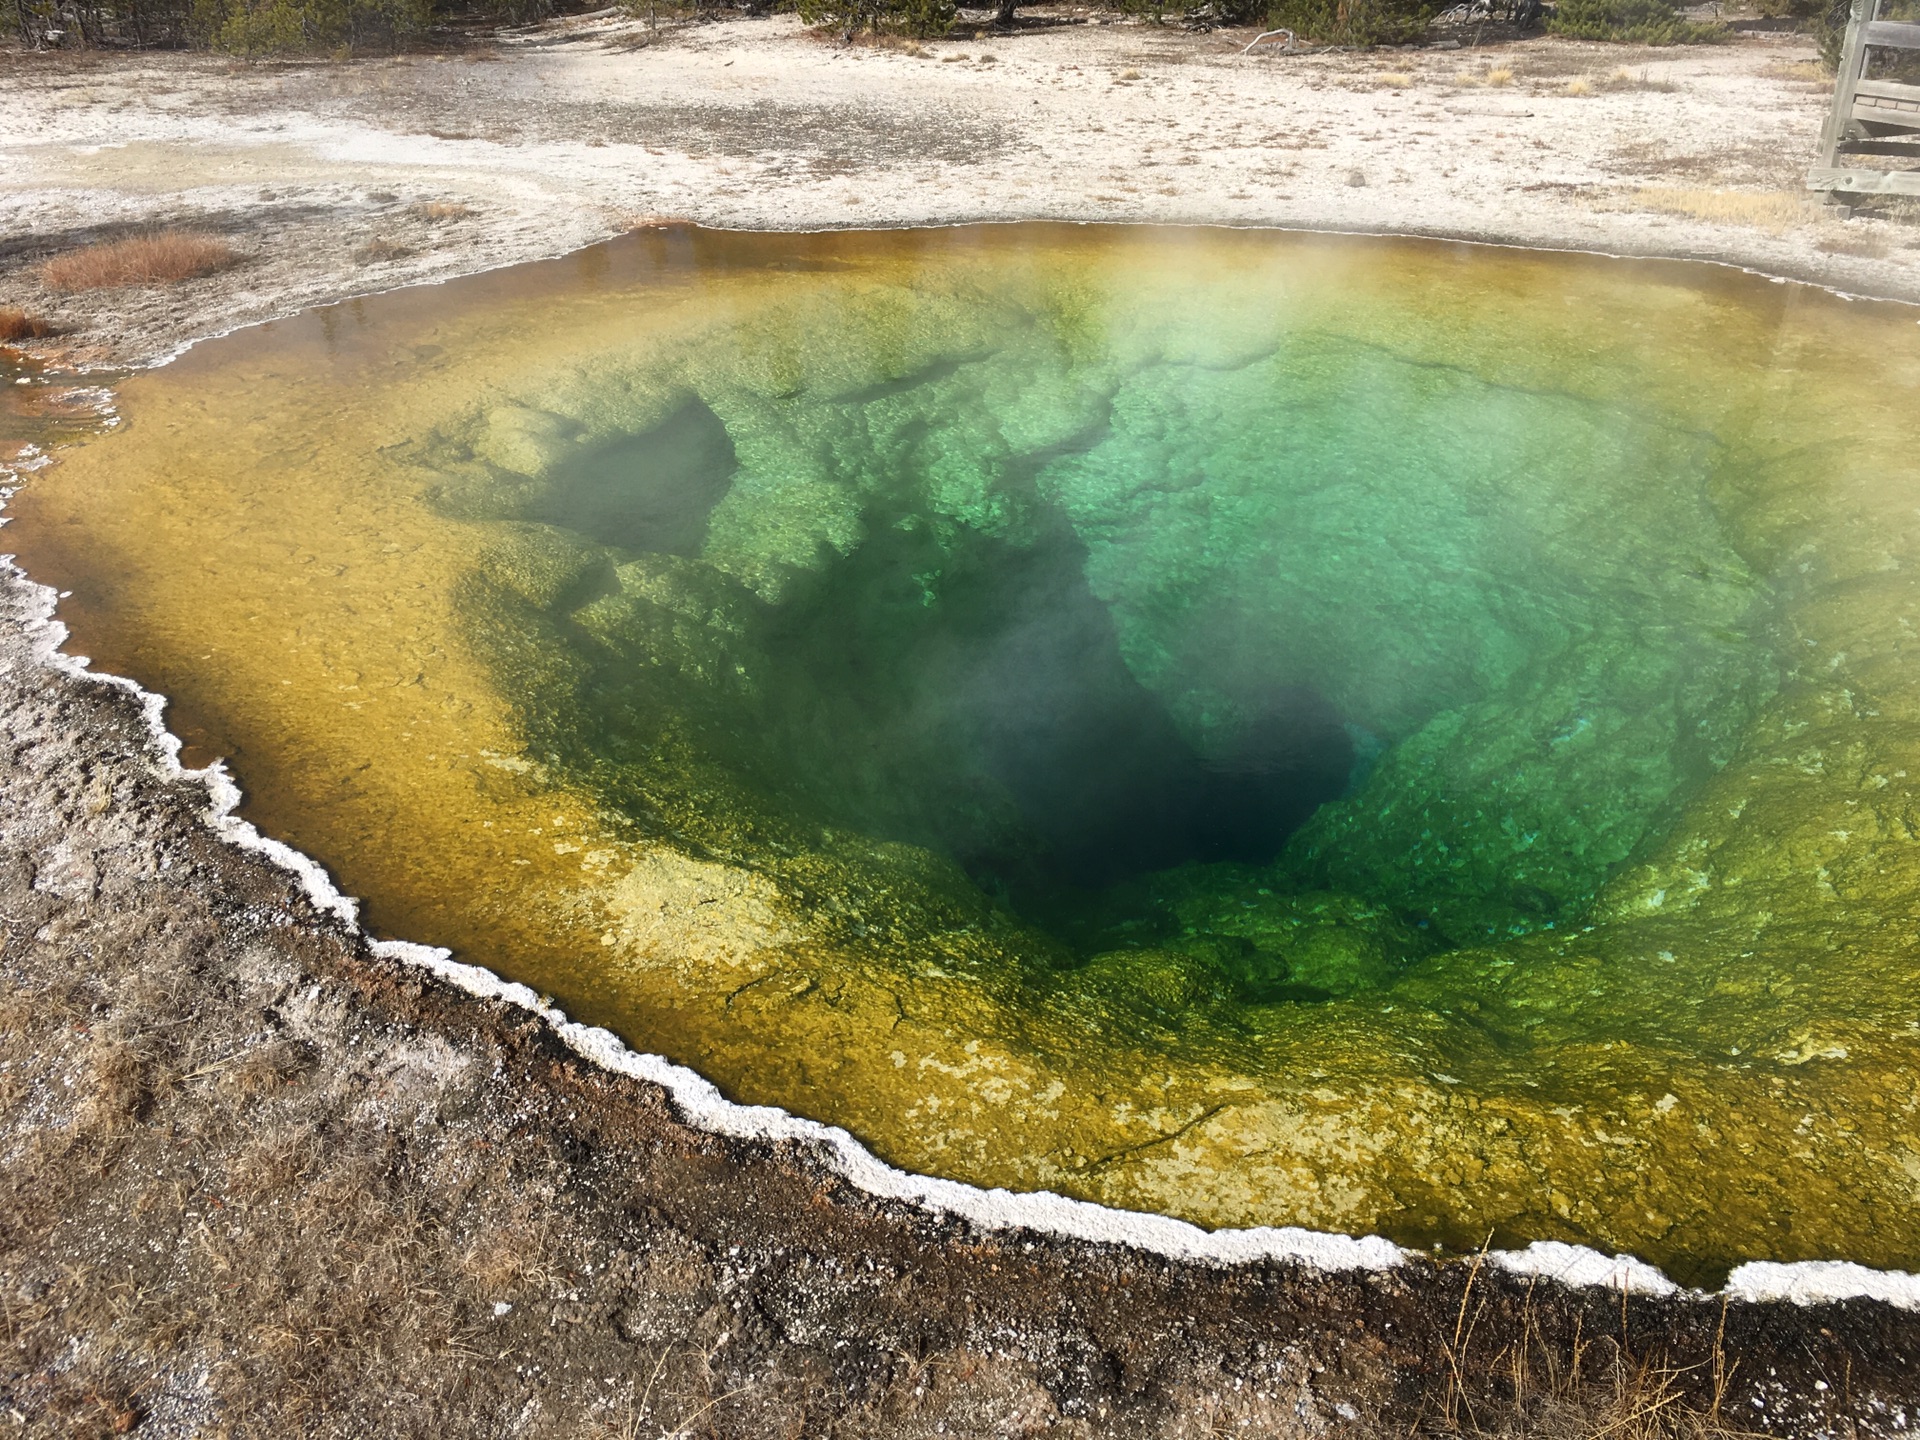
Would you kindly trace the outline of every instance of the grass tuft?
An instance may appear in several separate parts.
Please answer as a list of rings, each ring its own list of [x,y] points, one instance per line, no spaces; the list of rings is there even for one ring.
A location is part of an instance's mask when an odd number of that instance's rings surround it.
[[[56,333],[55,328],[48,322],[21,309],[9,307],[0,307],[0,343],[51,336]]]
[[[1818,61],[1774,61],[1767,66],[1765,73],[1781,79],[1805,83],[1824,91],[1831,91],[1834,81],[1832,72]]]
[[[914,58],[933,58],[933,54],[912,35],[881,31],[867,31],[853,35],[846,43],[867,48],[891,52]]]
[[[1523,1303],[1517,1337],[1479,1365],[1469,1363],[1475,1335],[1489,1306],[1484,1290],[1476,1305],[1475,1290],[1487,1252],[1484,1247],[1469,1267],[1451,1337],[1440,1336],[1446,1384],[1435,1427],[1440,1435],[1485,1440],[1760,1440],[1760,1436],[1725,1417],[1728,1393],[1740,1361],[1729,1356],[1725,1344],[1725,1302],[1709,1356],[1695,1365],[1677,1365],[1665,1354],[1635,1351],[1629,1337],[1627,1292],[1621,1290],[1619,1336],[1587,1336],[1577,1318],[1571,1333],[1551,1340],[1545,1335],[1531,1283]],[[1496,1376],[1506,1383],[1490,1395],[1479,1381]]]
[[[1644,69],[1637,75],[1625,67],[1618,67],[1605,81],[1604,88],[1610,91],[1648,91],[1664,93],[1676,93],[1681,87],[1671,80],[1651,78]]]
[[[1640,187],[1633,197],[1640,208],[1685,218],[1748,225],[1778,233],[1813,218],[1813,204],[1809,198],[1794,191],[1750,191],[1669,187]]]
[[[226,242],[202,233],[177,229],[89,246],[51,259],[40,266],[40,279],[51,289],[64,292],[173,283],[213,273],[237,263],[238,256]]]
[[[246,1052],[222,1070],[219,1081],[241,1096],[257,1097],[294,1081],[309,1067],[310,1061],[307,1055],[293,1043],[283,1040],[274,1040]]]

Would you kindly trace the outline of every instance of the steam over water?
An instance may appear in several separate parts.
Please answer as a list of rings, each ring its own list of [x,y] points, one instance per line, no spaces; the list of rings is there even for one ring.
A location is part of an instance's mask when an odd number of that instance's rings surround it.
[[[559,262],[333,308],[222,341],[124,387],[125,426],[32,481],[11,532],[31,573],[70,589],[77,648],[173,697],[175,726],[204,754],[227,754],[261,826],[323,859],[389,933],[450,945],[754,1100],[845,1124],[893,1162],[985,1184],[1046,1188],[1219,1224],[1287,1223],[1462,1245],[1559,1237],[1638,1253],[1695,1279],[1747,1257],[1920,1264],[1918,831],[1920,333],[1909,314],[1719,272],[1405,243],[1015,226],[987,231],[798,237],[657,232]]]

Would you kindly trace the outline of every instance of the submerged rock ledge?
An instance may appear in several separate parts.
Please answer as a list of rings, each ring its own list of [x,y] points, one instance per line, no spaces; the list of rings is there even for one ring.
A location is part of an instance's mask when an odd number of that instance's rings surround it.
[[[1273,1434],[1399,1434],[1457,1411],[1462,1393],[1489,1416],[1510,1408],[1513,1346],[1530,1347],[1538,1402],[1603,1414],[1611,1353],[1687,1371],[1672,1382],[1775,1434],[1903,1434],[1920,1400],[1915,1281],[1846,1265],[1746,1266],[1718,1298],[1568,1246],[1442,1264],[1380,1242],[1282,1232],[1219,1233],[1046,1197],[1013,1197],[900,1175],[806,1121],[728,1106],[701,1080],[528,1007],[515,986],[362,935],[311,864],[227,842],[238,822],[210,820],[207,780],[169,767],[156,699],[52,658],[51,595],[10,572],[0,582],[0,696],[9,748],[0,779],[0,1154],[0,1267],[7,1309],[0,1400],[16,1416],[62,1417],[84,1431],[192,1434],[254,1428],[579,1434],[701,1421],[720,1433],[1172,1435],[1242,1425]],[[1546,1382],[1585,1335],[1591,1385]]]

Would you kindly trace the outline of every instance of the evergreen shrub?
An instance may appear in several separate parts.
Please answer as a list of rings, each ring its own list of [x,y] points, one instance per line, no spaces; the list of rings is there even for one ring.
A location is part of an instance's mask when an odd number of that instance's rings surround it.
[[[1268,11],[1267,27],[1292,29],[1300,41],[1344,45],[1406,44],[1423,39],[1438,7],[1427,0],[1280,0]]]
[[[798,0],[797,9],[802,20],[811,25],[832,26],[848,39],[857,34],[898,35],[926,38],[946,34],[955,19],[954,0]]]
[[[1669,0],[1558,0],[1556,11],[1546,22],[1548,32],[1568,38],[1659,45],[1712,43],[1727,38],[1724,26],[1691,22],[1680,15]]]

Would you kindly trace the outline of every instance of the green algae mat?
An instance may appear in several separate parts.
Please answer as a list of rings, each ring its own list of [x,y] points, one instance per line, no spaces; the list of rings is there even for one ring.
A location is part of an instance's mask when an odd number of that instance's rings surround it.
[[[900,1167],[1229,1225],[1292,1224],[1457,1248],[1561,1238],[1635,1253],[1697,1280],[1747,1258],[1920,1265],[1920,333],[1915,313],[1725,271],[1418,243],[1159,230],[1003,227],[827,237],[650,232],[556,262],[325,309],[209,344],[121,389],[125,425],[30,479],[8,532],[30,574],[59,586],[77,650],[166,694],[191,758],[226,757],[260,827],[323,860],[383,933],[452,947],[754,1101],[842,1124]]]

